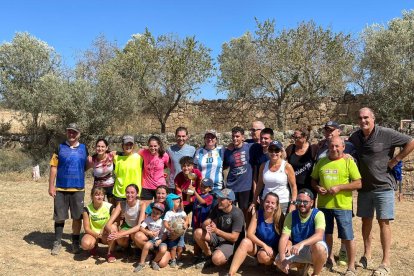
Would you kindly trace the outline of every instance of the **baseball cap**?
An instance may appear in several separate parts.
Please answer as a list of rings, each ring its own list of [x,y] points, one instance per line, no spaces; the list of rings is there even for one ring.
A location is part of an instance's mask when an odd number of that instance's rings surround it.
[[[272,148],[281,149],[279,150],[283,149],[283,144],[280,142],[276,140],[272,141],[269,145],[269,148]]]
[[[202,178],[201,184],[206,187],[212,187],[214,183],[213,182],[210,178],[204,178],[203,180]]]
[[[70,123],[66,128],[66,130],[73,130],[79,133],[80,133],[80,130],[77,124],[75,123]]]
[[[216,130],[212,129],[208,130],[207,129],[204,136],[206,136],[207,134],[211,134],[215,136],[216,137],[217,137],[217,133]]]
[[[134,143],[134,137],[130,135],[126,135],[122,137],[122,144],[133,143]]]
[[[325,124],[324,128],[330,128],[339,129],[340,127],[338,123],[334,121],[329,121]]]
[[[217,197],[223,199],[228,199],[232,201],[235,201],[235,196],[234,192],[230,189],[228,188],[226,188],[216,193]]]
[[[157,202],[156,204],[155,202],[152,208],[156,208],[157,209],[163,213],[164,213],[165,209],[164,205],[161,203]]]
[[[298,195],[300,194],[304,194],[310,197],[312,201],[313,199],[314,201],[314,196],[313,192],[309,189],[305,188],[303,188],[299,190]]]

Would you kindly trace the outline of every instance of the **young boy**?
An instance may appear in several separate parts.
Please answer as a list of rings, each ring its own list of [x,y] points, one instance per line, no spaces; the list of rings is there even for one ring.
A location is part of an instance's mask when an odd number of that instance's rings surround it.
[[[175,194],[179,195],[182,199],[184,208],[184,210],[188,215],[192,210],[192,206],[195,196],[190,192],[187,191],[190,190],[195,191],[190,187],[194,187],[197,192],[200,193],[200,182],[202,178],[202,174],[199,170],[194,168],[193,157],[185,156],[180,159],[181,171],[175,178],[174,183],[175,181]],[[192,181],[191,178],[195,178]]]
[[[192,225],[192,229],[202,228],[202,222],[207,219],[207,217],[211,210],[213,201],[213,197],[210,193],[212,189],[213,185],[213,181],[209,178],[205,178],[201,181],[200,190],[199,194],[193,187],[192,190],[194,191],[195,199],[193,204]],[[197,243],[194,243],[194,255],[197,259],[201,254],[201,250]]]
[[[166,243],[171,255],[170,267],[177,267],[177,255],[180,257],[184,246],[179,245],[179,241],[183,242],[183,238],[185,231],[188,227],[189,223],[189,218],[186,214],[182,208],[182,201],[180,196],[171,193],[167,199],[167,203],[170,207],[170,211],[165,214],[163,225],[167,231],[167,238]],[[183,223],[184,233],[177,235],[174,231],[173,227],[173,222],[178,222]]]
[[[161,216],[163,215],[165,208],[163,204],[159,203],[154,203],[152,210],[151,215],[146,218],[141,224],[140,231],[144,233],[148,237],[149,241],[145,243],[145,244],[142,250],[140,261],[137,266],[134,270],[134,272],[138,272],[142,270],[145,266],[145,261],[147,257],[150,250],[158,250],[157,254],[151,264],[152,268],[159,271],[160,267],[158,263],[163,257],[167,250],[167,245],[162,240],[166,238],[164,234],[165,230]]]

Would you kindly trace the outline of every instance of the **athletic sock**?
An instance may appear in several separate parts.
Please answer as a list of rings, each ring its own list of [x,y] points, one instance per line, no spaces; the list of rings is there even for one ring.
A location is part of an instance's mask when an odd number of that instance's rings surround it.
[[[72,234],[72,242],[74,243],[76,243],[74,242],[79,243],[80,237],[79,233],[78,235]]]
[[[63,237],[64,222],[55,222],[54,229],[55,227],[55,240],[60,243],[61,243],[62,235]]]

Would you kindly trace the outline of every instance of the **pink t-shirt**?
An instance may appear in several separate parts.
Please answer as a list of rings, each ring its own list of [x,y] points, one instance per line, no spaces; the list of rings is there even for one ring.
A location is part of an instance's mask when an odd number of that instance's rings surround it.
[[[138,152],[143,158],[144,163],[143,174],[143,183],[142,188],[154,190],[161,185],[166,185],[166,180],[164,176],[164,168],[168,165],[169,157],[166,152],[161,159],[158,154],[153,156],[148,149],[142,149]]]

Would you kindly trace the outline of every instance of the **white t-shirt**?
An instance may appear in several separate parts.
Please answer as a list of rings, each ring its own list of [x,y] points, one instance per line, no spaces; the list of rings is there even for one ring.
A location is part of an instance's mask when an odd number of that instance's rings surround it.
[[[160,217],[156,222],[151,216],[149,216],[141,223],[141,227],[146,228],[151,231],[155,233],[157,237],[161,238],[162,234],[165,232],[165,228],[163,228],[163,221]]]
[[[184,220],[182,221],[185,221],[187,216],[185,212],[183,210],[177,211],[179,212],[175,212],[171,210],[169,212],[168,210],[164,217],[164,221],[171,222],[172,220],[180,218]],[[168,237],[169,235],[171,233],[168,233]]]
[[[288,180],[286,172],[285,173],[286,162],[287,161],[283,160],[278,171],[274,172],[269,170],[269,161],[266,162],[263,172],[263,179],[264,187],[262,199],[264,199],[267,193],[272,192],[278,195],[280,203],[284,203],[289,202],[290,198],[290,194],[288,186]]]
[[[126,201],[121,202],[121,208],[125,218],[125,223],[132,228],[133,227],[137,225],[137,220],[139,215],[140,207],[140,202],[141,201],[137,200],[136,205],[132,207],[129,206],[126,202]]]

